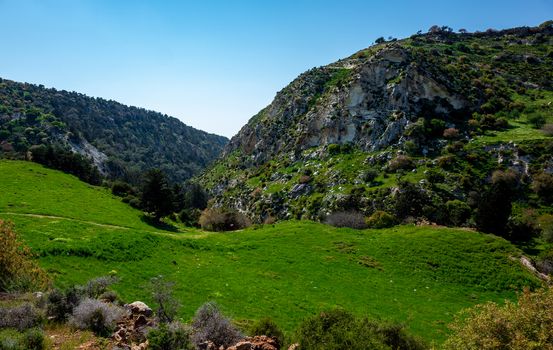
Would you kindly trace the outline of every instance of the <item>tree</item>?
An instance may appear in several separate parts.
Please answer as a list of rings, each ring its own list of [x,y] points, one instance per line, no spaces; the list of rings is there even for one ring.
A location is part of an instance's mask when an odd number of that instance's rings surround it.
[[[153,214],[154,218],[158,221],[163,217],[172,213],[174,208],[173,193],[164,173],[158,169],[152,169],[146,173],[141,197],[143,209],[148,213]]]
[[[518,180],[515,173],[511,172],[495,171],[492,176],[492,186],[486,191],[481,199],[477,209],[475,219],[477,227],[480,231],[491,233],[502,236],[506,236],[506,227],[512,208],[512,201],[515,194],[515,189],[518,184]]]
[[[375,42],[377,44],[381,44],[385,42],[386,40],[385,41],[384,37],[380,37],[376,39]]]

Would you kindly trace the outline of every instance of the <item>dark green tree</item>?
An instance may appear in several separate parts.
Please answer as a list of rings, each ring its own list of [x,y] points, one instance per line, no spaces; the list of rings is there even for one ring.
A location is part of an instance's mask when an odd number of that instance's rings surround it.
[[[160,169],[152,169],[145,174],[145,179],[141,199],[144,211],[153,215],[157,222],[163,217],[172,213],[174,209],[174,204],[173,193],[165,175]]]

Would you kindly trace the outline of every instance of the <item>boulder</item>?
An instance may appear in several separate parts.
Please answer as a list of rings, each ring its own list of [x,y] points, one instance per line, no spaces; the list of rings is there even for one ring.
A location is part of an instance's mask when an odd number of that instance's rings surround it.
[[[141,314],[147,317],[151,316],[153,313],[152,309],[149,307],[144,303],[140,301],[136,301],[132,303],[125,305],[126,308],[130,310],[130,311],[133,315],[140,314]]]

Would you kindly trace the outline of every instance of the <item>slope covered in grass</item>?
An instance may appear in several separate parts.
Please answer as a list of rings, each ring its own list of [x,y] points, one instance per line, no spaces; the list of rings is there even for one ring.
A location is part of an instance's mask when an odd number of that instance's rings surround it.
[[[216,300],[228,315],[238,320],[253,320],[268,315],[290,333],[303,319],[324,308],[341,307],[357,313],[404,322],[412,332],[432,341],[442,342],[447,331],[446,325],[460,309],[489,300],[500,301],[512,297],[524,286],[536,286],[538,282],[511,258],[520,255],[519,251],[506,241],[497,237],[464,230],[429,227],[402,226],[385,230],[362,230],[339,229],[307,221],[292,221],[223,234],[209,233],[181,228],[169,231],[152,228],[140,221],[140,213],[126,207],[103,190],[82,184],[74,178],[32,164],[16,162],[1,162],[0,178],[2,194],[0,217],[13,220],[19,233],[40,257],[40,263],[55,279],[58,286],[82,283],[93,277],[115,272],[122,280],[115,288],[125,300],[151,301],[144,287],[150,278],[162,274],[176,282],[176,295],[182,304],[181,315],[186,321],[203,302]],[[87,207],[94,208],[89,214],[75,197],[86,198]],[[25,216],[26,213],[46,213],[60,218]],[[95,221],[125,227],[96,225]],[[6,208],[17,214],[6,214]]]

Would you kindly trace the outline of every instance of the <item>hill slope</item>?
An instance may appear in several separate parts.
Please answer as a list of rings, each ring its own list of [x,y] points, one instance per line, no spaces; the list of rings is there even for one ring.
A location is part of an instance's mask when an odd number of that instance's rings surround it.
[[[198,179],[216,197],[214,205],[238,208],[260,222],[268,217],[320,219],[330,212],[344,210],[359,210],[368,215],[378,209],[389,211],[404,219],[404,213],[398,213],[392,198],[399,179],[418,184],[427,210],[408,214],[444,224],[452,224],[440,216],[446,211],[442,208],[449,201],[458,200],[472,206],[483,200],[474,198],[471,202],[469,192],[484,193],[494,170],[514,171],[522,182],[521,187],[528,189],[534,177],[542,172],[553,173],[552,142],[553,128],[553,24],[548,22],[534,28],[527,27],[481,33],[454,33],[448,28],[433,28],[428,34],[418,34],[406,39],[374,45],[338,62],[303,73],[275,96],[272,103],[252,118],[228,144],[222,159]],[[521,198],[523,207],[531,193],[527,192]]]
[[[4,153],[13,156],[23,157],[31,146],[43,144],[47,145],[58,144],[66,148],[91,158],[100,171],[112,177],[124,177],[132,181],[136,174],[150,168],[162,168],[173,181],[182,181],[196,174],[219,155],[227,141],[224,137],[210,134],[187,126],[177,119],[155,112],[139,108],[126,106],[119,103],[98,98],[93,98],[74,92],[61,91],[25,83],[19,83],[0,78],[0,155]]]
[[[430,341],[442,341],[446,334],[446,325],[460,309],[489,300],[499,301],[511,297],[524,286],[536,286],[539,282],[523,269],[516,259],[521,253],[505,240],[493,236],[465,230],[425,227],[403,226],[385,230],[359,230],[339,229],[311,222],[287,222],[226,234],[209,233],[176,227],[168,231],[148,226],[141,219],[141,213],[124,205],[104,189],[86,185],[71,176],[27,162],[0,161],[0,218],[13,220],[19,233],[39,256],[40,262],[54,278],[58,287],[82,282],[90,278],[115,272],[122,280],[115,288],[125,300],[150,300],[144,286],[151,277],[161,274],[176,282],[176,294],[183,306],[181,316],[187,320],[201,304],[210,300],[216,300],[226,313],[237,320],[251,320],[270,315],[286,331],[292,331],[302,319],[324,308],[339,306],[355,312],[405,322],[412,331]]]

